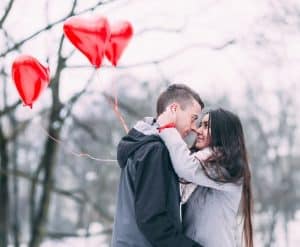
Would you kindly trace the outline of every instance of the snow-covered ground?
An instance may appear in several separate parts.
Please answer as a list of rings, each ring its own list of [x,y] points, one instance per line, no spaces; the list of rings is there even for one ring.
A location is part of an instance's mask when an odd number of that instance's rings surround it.
[[[83,238],[69,238],[62,241],[46,241],[43,245],[42,243],[42,247],[64,247],[68,246],[73,247],[109,247],[110,245],[106,243],[105,239],[103,237],[99,236],[95,237]]]
[[[86,237],[66,238],[62,240],[47,240],[40,246],[43,247],[101,247],[109,247],[110,245],[108,242],[106,235],[99,235],[95,236],[91,236],[87,238]],[[279,220],[277,225],[275,234],[276,238],[276,241],[274,246],[279,247],[296,247],[300,246],[300,209],[296,215],[296,219],[288,224],[288,234],[287,238],[288,238],[289,245],[286,245],[286,237],[284,231],[283,222]],[[99,229],[103,229],[101,225],[97,223],[93,223],[89,234],[95,234]],[[261,236],[257,235],[255,237],[255,247],[262,247]],[[27,244],[22,244],[21,247],[27,247]]]

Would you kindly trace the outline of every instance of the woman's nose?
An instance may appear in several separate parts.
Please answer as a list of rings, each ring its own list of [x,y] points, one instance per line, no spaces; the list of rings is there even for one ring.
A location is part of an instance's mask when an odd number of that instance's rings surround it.
[[[200,127],[196,129],[197,134],[201,135],[202,133],[203,135],[203,131],[201,127]]]

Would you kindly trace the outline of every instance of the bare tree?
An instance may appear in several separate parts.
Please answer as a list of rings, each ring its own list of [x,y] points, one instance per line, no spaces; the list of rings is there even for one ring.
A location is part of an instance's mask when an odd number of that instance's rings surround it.
[[[247,95],[248,101],[245,119],[246,131],[248,140],[253,176],[253,182],[255,186],[255,195],[257,214],[266,214],[270,216],[257,227],[262,231],[264,238],[265,246],[273,246],[276,240],[275,229],[279,218],[283,216],[285,220],[285,226],[293,218],[300,204],[300,200],[296,192],[296,185],[299,184],[299,179],[293,175],[299,173],[299,168],[294,163],[300,158],[293,151],[295,148],[295,141],[297,137],[297,123],[296,112],[297,106],[293,92],[278,90],[273,94],[273,98],[277,101],[278,109],[275,115],[269,111],[268,106],[259,104],[266,95],[262,89],[255,89],[249,87]]]

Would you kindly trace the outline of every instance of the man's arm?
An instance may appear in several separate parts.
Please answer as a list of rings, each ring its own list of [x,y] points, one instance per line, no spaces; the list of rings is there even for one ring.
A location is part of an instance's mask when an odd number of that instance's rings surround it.
[[[135,210],[137,223],[139,228],[146,238],[153,246],[160,247],[166,246],[171,247],[177,246],[188,247],[199,247],[200,245],[183,235],[183,233],[177,230],[169,214],[167,206],[167,188],[168,188],[171,176],[171,172],[168,167],[168,157],[167,150],[162,143],[157,142],[157,143],[148,145],[145,153],[141,159],[137,161],[137,168],[135,184]]]

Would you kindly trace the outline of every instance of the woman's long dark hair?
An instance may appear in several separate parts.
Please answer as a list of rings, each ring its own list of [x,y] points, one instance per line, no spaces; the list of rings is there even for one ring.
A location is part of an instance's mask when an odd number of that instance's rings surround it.
[[[209,114],[209,125],[210,147],[213,151],[213,155],[201,164],[207,176],[217,182],[226,183],[242,183],[243,188],[242,193],[241,205],[243,224],[243,235],[246,247],[253,247],[253,238],[252,215],[253,202],[251,184],[251,174],[247,156],[243,130],[241,122],[238,116],[229,111],[220,108],[211,110],[204,111],[204,114]],[[196,149],[195,144],[192,149]],[[213,167],[214,174],[211,173]]]

